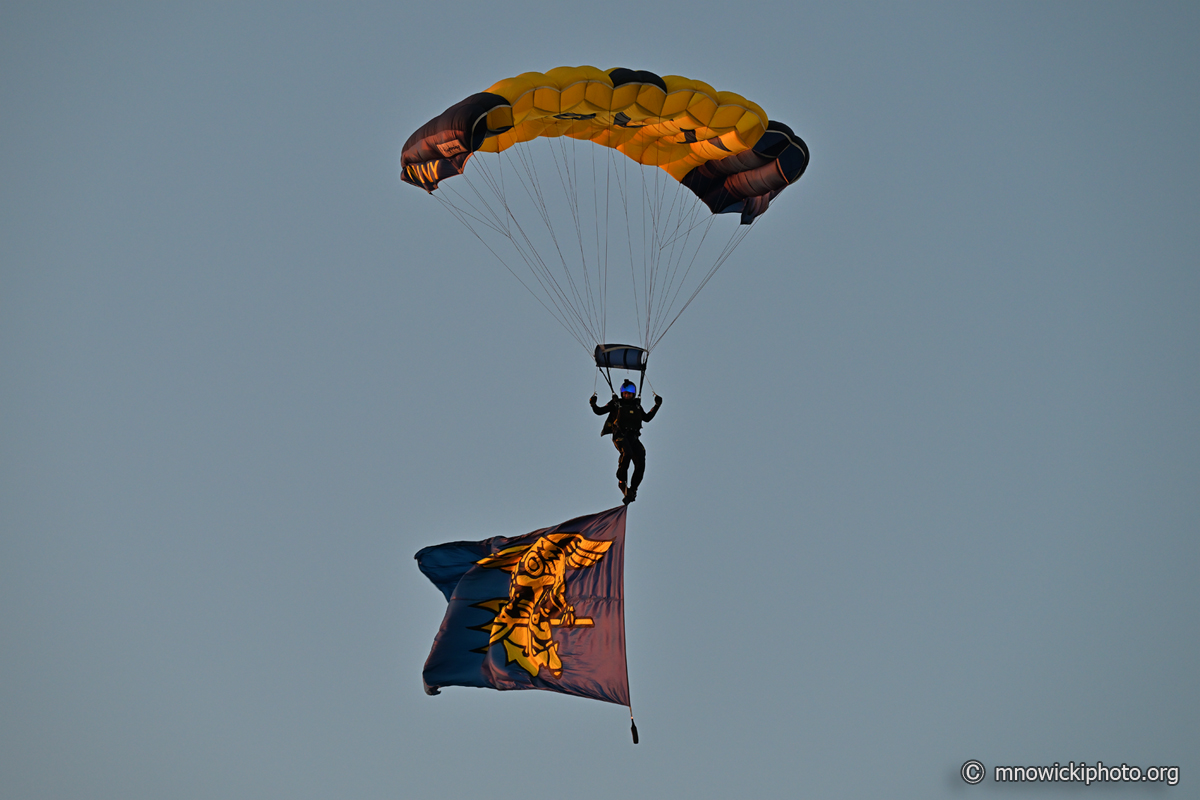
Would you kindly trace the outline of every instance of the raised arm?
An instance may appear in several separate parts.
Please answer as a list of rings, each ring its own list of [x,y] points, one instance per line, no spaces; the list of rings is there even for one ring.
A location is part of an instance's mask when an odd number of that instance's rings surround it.
[[[616,397],[614,394],[610,401],[603,406],[597,406],[597,395],[593,394],[589,400],[590,405],[593,411],[597,415],[601,415],[609,413],[615,408]]]
[[[656,394],[653,397],[655,397],[653,408],[649,412],[645,412],[644,417],[644,421],[647,422],[651,421],[656,414],[662,404],[662,397]]]

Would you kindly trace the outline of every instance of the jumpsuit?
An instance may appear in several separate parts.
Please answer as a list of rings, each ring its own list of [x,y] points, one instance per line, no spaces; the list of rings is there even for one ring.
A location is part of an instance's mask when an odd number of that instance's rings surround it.
[[[609,414],[601,432],[602,436],[611,434],[613,443],[620,455],[616,476],[623,492],[632,500],[643,477],[645,464],[645,449],[640,440],[641,425],[653,419],[662,403],[661,397],[656,397],[653,409],[647,413],[637,398],[618,398],[614,396],[605,406],[597,406],[594,396],[589,402],[596,415]],[[634,468],[632,478],[628,478],[628,469],[631,462]],[[628,479],[628,492],[625,486]]]

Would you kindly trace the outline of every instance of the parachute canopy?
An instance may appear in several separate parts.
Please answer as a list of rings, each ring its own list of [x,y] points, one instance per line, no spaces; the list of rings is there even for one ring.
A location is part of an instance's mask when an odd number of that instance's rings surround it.
[[[401,161],[404,181],[433,192],[444,179],[462,173],[466,161],[477,151],[500,153],[515,144],[543,137],[567,136],[617,150],[637,163],[661,168],[693,192],[715,213],[740,213],[744,225],[765,211],[771,200],[803,174],[809,161],[808,147],[787,125],[769,120],[760,106],[733,92],[719,92],[702,81],[619,68],[603,71],[591,66],[555,68],[546,73],[530,72],[495,83],[485,92],[474,94],[454,105],[415,132],[404,145]]]
[[[804,173],[810,157],[806,144],[786,125],[770,120],[759,105],[736,93],[720,91],[701,81],[621,68],[606,70],[586,66],[525,73],[499,82],[454,104],[413,133],[401,153],[401,180],[426,190],[460,220],[595,359],[597,365],[645,371],[646,354],[658,343],[777,196]],[[602,355],[595,347],[607,342],[609,322],[637,329],[641,346]],[[715,231],[734,221],[717,215],[740,215],[724,237]],[[632,299],[632,307],[613,304],[611,298]]]

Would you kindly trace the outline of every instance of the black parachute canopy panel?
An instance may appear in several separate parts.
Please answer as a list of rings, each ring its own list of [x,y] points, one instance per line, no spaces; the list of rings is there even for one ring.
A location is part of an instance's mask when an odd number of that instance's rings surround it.
[[[661,89],[664,93],[668,91],[668,87],[662,77],[652,72],[641,70],[633,70],[626,68],[615,68],[607,71],[614,87],[620,86],[632,83],[639,83],[653,85]]]
[[[455,104],[413,133],[404,144],[401,159],[401,178],[404,182],[419,186],[430,192],[436,189],[441,180],[461,174],[467,160],[482,144],[484,139],[501,131],[488,130],[487,113],[499,107],[508,105],[507,98],[481,91]]]
[[[645,372],[648,360],[648,351],[642,348],[630,345],[614,344],[602,344],[596,346],[594,353],[597,368],[620,369]]]
[[[768,120],[766,131],[752,149],[708,162],[691,170],[680,182],[695,193],[714,214],[741,213],[741,224],[749,224],[766,210],[770,202],[804,173],[809,161],[808,146],[785,124]]]

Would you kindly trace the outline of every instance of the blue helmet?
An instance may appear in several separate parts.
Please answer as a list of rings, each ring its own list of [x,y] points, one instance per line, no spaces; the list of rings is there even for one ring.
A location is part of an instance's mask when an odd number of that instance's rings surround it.
[[[636,394],[636,385],[631,381],[625,380],[620,388],[620,394],[631,393]]]

